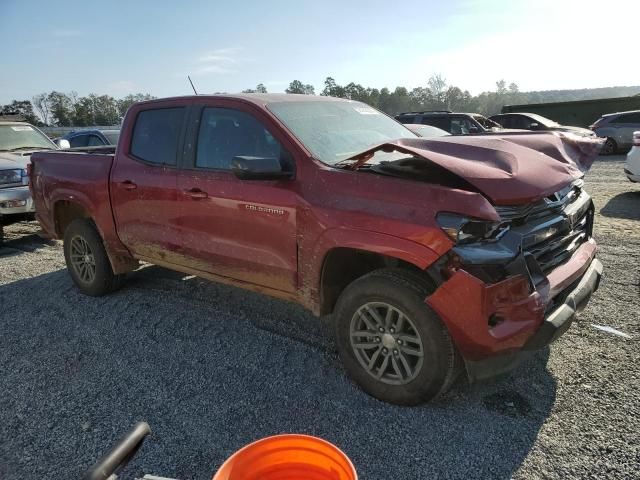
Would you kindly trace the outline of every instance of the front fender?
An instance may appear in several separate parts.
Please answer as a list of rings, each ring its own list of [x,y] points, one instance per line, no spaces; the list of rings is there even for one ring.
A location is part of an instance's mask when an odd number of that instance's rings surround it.
[[[308,257],[312,260],[301,262],[300,268],[302,275],[301,281],[303,301],[313,312],[320,301],[320,287],[322,280],[322,271],[325,259],[331,250],[337,248],[348,248],[383,255],[401,260],[411,264],[422,270],[427,268],[440,258],[442,254],[420,243],[387,234],[370,231],[338,227],[324,231],[318,239]]]

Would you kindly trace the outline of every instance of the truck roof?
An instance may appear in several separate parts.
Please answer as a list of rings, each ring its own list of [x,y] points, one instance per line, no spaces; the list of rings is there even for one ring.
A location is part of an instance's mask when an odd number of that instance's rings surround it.
[[[241,93],[239,94],[223,94],[201,95],[194,95],[180,96],[156,99],[139,102],[142,104],[150,104],[172,100],[209,99],[221,98],[242,100],[262,106],[273,103],[288,102],[312,101],[325,102],[338,102],[351,101],[346,99],[327,96],[280,93]]]

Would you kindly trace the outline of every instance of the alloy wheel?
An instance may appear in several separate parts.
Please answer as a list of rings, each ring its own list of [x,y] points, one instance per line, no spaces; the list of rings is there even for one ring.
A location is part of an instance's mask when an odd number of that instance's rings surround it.
[[[388,384],[399,385],[407,384],[417,376],[422,367],[424,355],[424,347],[416,326],[412,320],[397,308],[384,302],[368,302],[360,307],[351,319],[350,330],[350,343],[354,353],[360,364],[371,376],[380,381]]]
[[[89,284],[93,282],[96,276],[96,266],[95,257],[91,248],[86,240],[80,236],[76,236],[72,238],[70,245],[70,259],[72,267],[80,280],[84,283]]]

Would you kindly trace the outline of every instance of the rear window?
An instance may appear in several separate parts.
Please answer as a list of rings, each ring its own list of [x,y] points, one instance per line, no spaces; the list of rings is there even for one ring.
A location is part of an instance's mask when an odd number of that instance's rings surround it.
[[[141,111],[138,115],[134,127],[131,144],[131,154],[139,159],[150,163],[162,165],[176,165],[179,138],[185,111],[184,107],[172,108],[153,109]]]
[[[421,123],[433,126],[439,128],[448,132],[450,131],[450,119],[446,117],[434,117],[424,116]]]
[[[635,112],[622,115],[611,121],[611,123],[622,124],[640,124],[640,112]]]
[[[410,115],[400,115],[395,118],[399,121],[404,124],[413,124],[415,121],[416,116]]]
[[[78,135],[71,138],[69,141],[71,148],[87,147],[88,145],[89,135],[83,134],[82,135]]]

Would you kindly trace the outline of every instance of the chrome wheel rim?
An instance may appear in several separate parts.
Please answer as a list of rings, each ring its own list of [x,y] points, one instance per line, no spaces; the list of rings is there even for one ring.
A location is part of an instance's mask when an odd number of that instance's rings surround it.
[[[91,283],[94,281],[96,274],[96,268],[95,257],[87,241],[82,236],[76,236],[71,239],[70,248],[70,262],[78,278],[84,283]]]
[[[409,317],[395,307],[383,302],[370,302],[361,306],[352,317],[350,325],[350,343],[353,351],[358,361],[368,374],[377,380],[387,384],[402,385],[411,382],[418,374],[422,367],[424,356],[424,350],[422,340],[414,323]]]

